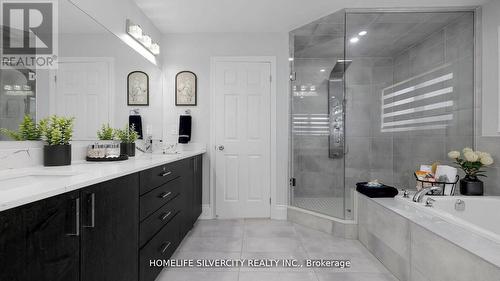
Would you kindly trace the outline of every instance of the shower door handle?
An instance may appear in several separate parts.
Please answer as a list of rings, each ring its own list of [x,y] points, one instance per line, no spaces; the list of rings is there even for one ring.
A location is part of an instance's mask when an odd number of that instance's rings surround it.
[[[217,150],[222,151],[226,148],[222,145],[218,145],[217,148]]]

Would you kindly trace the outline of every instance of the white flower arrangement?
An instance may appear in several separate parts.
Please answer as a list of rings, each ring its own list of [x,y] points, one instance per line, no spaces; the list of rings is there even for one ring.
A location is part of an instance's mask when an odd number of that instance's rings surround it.
[[[482,167],[491,165],[495,162],[492,157],[489,153],[479,151],[475,151],[467,147],[462,150],[462,154],[458,151],[451,151],[448,153],[448,157],[454,160],[457,165],[463,170],[468,177],[477,178],[478,176],[482,176],[486,177],[484,171],[480,170]],[[463,153],[463,158],[461,157]]]

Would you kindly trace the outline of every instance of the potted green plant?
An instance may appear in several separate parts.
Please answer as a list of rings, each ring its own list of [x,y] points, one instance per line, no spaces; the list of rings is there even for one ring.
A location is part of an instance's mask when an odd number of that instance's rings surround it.
[[[44,166],[62,166],[71,164],[71,146],[70,142],[72,138],[74,122],[74,118],[62,117],[54,115],[43,119],[39,122],[39,126],[42,138],[45,142],[44,151]]]
[[[110,141],[114,140],[115,134],[115,132],[113,128],[111,128],[109,124],[103,124],[97,134],[98,139],[102,141]]]
[[[448,154],[449,158],[453,159],[460,169],[461,168],[464,172],[466,177],[460,180],[460,193],[463,195],[483,195],[484,191],[483,182],[477,178],[480,177],[486,177],[484,170],[480,170],[484,167],[493,164],[493,159],[489,153],[477,151],[474,151],[470,148],[465,148],[462,150],[462,154],[458,151],[450,151]]]
[[[138,134],[135,130],[135,125],[130,125],[132,126],[126,127],[123,129],[116,129],[115,134],[116,138],[121,141],[120,148],[120,154],[125,155],[127,155],[131,157],[135,156],[135,142],[138,138]]]
[[[40,140],[41,133],[39,127],[35,122],[29,115],[25,115],[17,131],[15,131],[3,128],[0,129],[0,133],[16,141],[36,141]]]

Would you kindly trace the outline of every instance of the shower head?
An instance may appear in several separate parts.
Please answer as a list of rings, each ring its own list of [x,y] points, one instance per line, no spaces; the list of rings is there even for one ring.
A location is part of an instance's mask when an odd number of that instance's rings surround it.
[[[335,65],[330,74],[329,80],[332,81],[334,81],[338,79],[343,79],[345,73],[348,68],[352,62],[352,60],[337,60],[336,64]]]

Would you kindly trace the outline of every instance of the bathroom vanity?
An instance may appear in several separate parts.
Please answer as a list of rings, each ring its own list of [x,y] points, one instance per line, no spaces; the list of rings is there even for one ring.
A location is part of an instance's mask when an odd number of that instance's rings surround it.
[[[120,163],[106,164],[77,164],[69,168],[73,174],[66,173],[62,178],[47,182],[49,193],[40,186],[33,188],[21,183],[22,179],[31,176],[26,174],[16,182],[7,178],[0,189],[0,237],[0,280],[22,281],[29,280],[51,281],[55,280],[82,281],[109,280],[132,281],[153,281],[163,268],[150,266],[149,260],[168,259],[201,214],[202,151],[181,154],[177,156],[150,155]],[[16,188],[23,189],[24,197],[15,192]],[[55,169],[45,169],[46,174],[55,173]],[[7,186],[17,182],[19,186]]]

